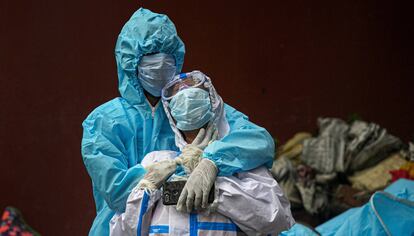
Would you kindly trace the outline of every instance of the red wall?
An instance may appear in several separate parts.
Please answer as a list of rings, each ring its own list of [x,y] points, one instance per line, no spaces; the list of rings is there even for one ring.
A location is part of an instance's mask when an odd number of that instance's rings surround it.
[[[32,226],[45,235],[86,235],[94,215],[94,208],[90,180],[83,166],[80,154],[81,122],[94,107],[118,95],[116,70],[114,58],[114,46],[120,29],[133,12],[142,5],[155,11],[168,14],[175,23],[187,49],[184,70],[200,69],[209,75],[225,101],[250,116],[252,120],[265,127],[276,137],[284,141],[298,131],[315,129],[316,117],[321,116],[346,117],[354,112],[366,119],[377,122],[405,140],[413,139],[414,101],[412,92],[414,88],[412,7],[393,1],[200,1],[193,0],[167,1],[79,1],[23,1],[1,0],[0,5],[0,147],[1,168],[0,208],[10,205],[18,207]]]

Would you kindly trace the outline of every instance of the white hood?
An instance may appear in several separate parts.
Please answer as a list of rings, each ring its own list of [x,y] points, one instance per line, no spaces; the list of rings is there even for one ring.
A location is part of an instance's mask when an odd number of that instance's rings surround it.
[[[225,116],[224,105],[222,99],[218,94],[215,89],[212,83],[210,78],[201,72],[199,71],[193,71],[187,74],[188,77],[192,76],[193,77],[204,77],[205,81],[204,86],[208,88],[210,96],[212,108],[214,115],[210,121],[209,120],[208,127],[213,125],[217,127],[218,133],[218,140],[225,136],[229,133],[230,128]],[[166,114],[169,120],[171,127],[175,134],[175,141],[176,145],[180,150],[187,144],[183,137],[181,133],[177,128],[175,123],[171,115],[169,107],[169,101],[162,100],[163,106]],[[180,75],[176,75],[174,81],[180,79]]]

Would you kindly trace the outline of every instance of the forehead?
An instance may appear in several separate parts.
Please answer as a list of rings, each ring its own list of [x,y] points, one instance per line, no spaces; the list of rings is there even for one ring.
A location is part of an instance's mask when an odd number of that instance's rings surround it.
[[[173,85],[172,90],[172,95],[174,95],[179,91],[187,86],[193,87],[200,88],[208,92],[209,92],[208,88],[205,87],[204,84],[202,84],[197,85],[200,81],[199,80],[199,79],[191,77],[187,77],[180,80],[180,81]],[[197,86],[195,86],[196,84]]]

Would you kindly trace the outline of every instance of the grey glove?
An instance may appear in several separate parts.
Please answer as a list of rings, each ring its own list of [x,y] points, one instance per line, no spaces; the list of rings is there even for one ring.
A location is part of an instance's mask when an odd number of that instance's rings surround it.
[[[153,190],[160,188],[162,184],[166,181],[168,177],[172,175],[176,170],[176,162],[173,160],[165,160],[150,165],[145,168],[147,172],[137,185],[141,188],[147,188]]]
[[[211,188],[215,181],[218,171],[216,165],[210,160],[204,158],[201,161],[189,177],[182,191],[177,204],[177,210],[182,212],[186,211],[189,213],[192,211],[193,207],[197,210],[201,207],[206,209],[208,206],[208,198]]]
[[[212,125],[206,129],[208,130],[206,132],[204,128],[200,129],[200,130],[196,137],[191,144],[191,145],[195,146],[203,151],[211,142],[216,140],[218,135],[218,131],[216,129],[214,125]]]
[[[202,158],[202,154],[204,149],[208,144],[217,139],[218,134],[217,130],[215,130],[214,126],[210,126],[206,132],[204,128],[201,129],[194,140],[191,144],[187,144],[183,149],[181,155],[175,159],[177,163],[183,166],[187,174],[191,174]]]

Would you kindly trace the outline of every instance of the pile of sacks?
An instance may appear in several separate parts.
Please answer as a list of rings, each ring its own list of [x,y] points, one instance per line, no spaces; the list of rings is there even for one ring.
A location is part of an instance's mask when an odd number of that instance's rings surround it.
[[[408,150],[400,139],[390,134],[383,128],[376,124],[357,120],[349,124],[340,119],[332,118],[318,118],[319,131],[317,136],[302,132],[297,134],[279,149],[271,171],[274,177],[279,183],[292,204],[292,209],[304,209],[312,215],[318,215],[326,219],[338,214],[350,208],[364,204],[369,198],[372,192],[383,189],[394,180],[398,179],[403,170],[407,178],[414,178],[414,147],[411,143]]]

